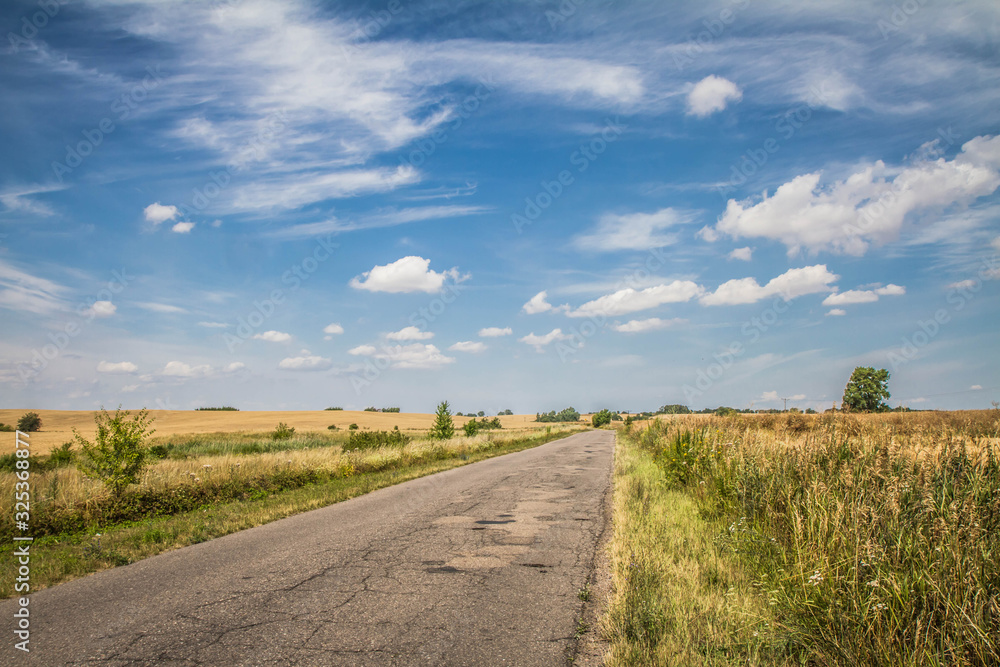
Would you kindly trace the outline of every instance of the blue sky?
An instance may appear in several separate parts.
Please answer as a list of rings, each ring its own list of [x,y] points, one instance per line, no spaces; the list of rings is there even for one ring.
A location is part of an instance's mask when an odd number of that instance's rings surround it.
[[[87,410],[101,405],[181,409],[226,404],[248,409],[390,406],[425,412],[446,398],[456,410],[649,409],[668,403],[705,406],[829,408],[859,364],[890,369],[892,402],[918,408],[987,408],[1000,397],[1000,279],[1000,9],[995,2],[663,2],[374,2],[45,0],[4,3],[0,16],[0,141],[0,405]]]

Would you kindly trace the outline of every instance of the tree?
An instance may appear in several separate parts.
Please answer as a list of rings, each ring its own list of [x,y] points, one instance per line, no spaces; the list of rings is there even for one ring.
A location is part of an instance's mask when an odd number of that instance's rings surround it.
[[[84,473],[101,479],[115,496],[119,496],[127,486],[138,482],[147,462],[148,451],[145,447],[145,439],[154,432],[148,428],[153,419],[144,408],[129,419],[130,413],[119,407],[113,417],[102,407],[100,412],[94,416],[97,427],[96,441],[92,444],[73,428],[74,438],[82,447],[82,456],[78,464],[79,469]]]
[[[443,400],[437,407],[435,421],[430,432],[431,439],[438,439],[445,440],[454,437],[454,425],[451,414],[449,403]]]
[[[42,421],[37,412],[27,412],[18,419],[17,430],[23,432],[31,432],[38,431],[41,427]]]
[[[479,424],[474,418],[464,424],[463,429],[466,436],[475,436],[479,428]]]
[[[612,419],[612,415],[608,409],[602,409],[602,410],[592,415],[592,424],[595,429],[611,423]]]
[[[877,370],[872,367],[856,367],[853,372],[846,386],[842,401],[842,409],[846,411],[861,412],[884,412],[889,410],[886,400],[891,396],[888,389],[889,371],[885,368]]]

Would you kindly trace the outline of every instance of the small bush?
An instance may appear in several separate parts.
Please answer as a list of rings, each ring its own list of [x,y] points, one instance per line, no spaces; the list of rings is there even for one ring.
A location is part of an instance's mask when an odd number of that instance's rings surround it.
[[[28,412],[23,415],[20,418],[17,425],[17,430],[24,432],[34,432],[40,430],[43,422],[37,412]]]
[[[54,468],[67,466],[71,464],[75,458],[75,454],[72,449],[74,443],[70,442],[66,442],[58,448],[50,452],[48,461],[49,467]]]
[[[335,424],[327,426],[328,430],[332,430],[333,431],[338,430],[338,428]]]
[[[411,439],[397,430],[393,431],[380,431],[354,432],[350,434],[349,442],[343,447],[343,451],[352,451],[387,446],[394,446],[401,447],[406,445]]]
[[[597,428],[610,424],[612,420],[612,415],[608,409],[603,409],[592,415],[592,427]]]
[[[161,444],[157,444],[149,448],[149,454],[153,457],[159,459],[166,459],[169,455],[169,448]]]
[[[449,405],[447,401],[442,401],[437,408],[435,421],[430,432],[431,439],[444,440],[449,439],[454,436],[454,426]]]
[[[1,423],[0,424],[0,432],[14,432],[16,429],[12,426]]]
[[[465,435],[470,437],[475,435],[477,433],[479,424],[477,423],[475,419],[472,419],[464,424],[463,429]]]
[[[121,410],[120,405],[113,417],[103,409],[95,417],[97,432],[95,444],[88,441],[74,429],[75,441],[81,444],[83,455],[77,466],[83,473],[101,479],[115,497],[119,497],[127,486],[138,482],[146,466],[148,450],[144,446],[145,439],[154,432],[147,428],[152,421],[145,408],[129,420],[129,412]]]
[[[284,422],[280,422],[276,428],[271,434],[271,438],[274,440],[284,440],[291,439],[295,432],[295,428],[287,426]]]
[[[350,431],[355,431],[359,429],[358,425],[359,424],[353,423],[348,427]]]

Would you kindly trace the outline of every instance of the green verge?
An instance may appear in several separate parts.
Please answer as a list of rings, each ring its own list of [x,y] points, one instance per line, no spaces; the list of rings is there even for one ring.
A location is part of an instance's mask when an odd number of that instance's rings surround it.
[[[127,521],[36,538],[31,547],[31,592],[102,570],[135,562],[163,552],[202,542],[349,499],[386,487],[483,460],[536,447],[574,434],[558,430],[496,443],[496,447],[467,454],[455,451],[453,456],[313,483],[274,492],[262,497],[225,503],[208,503],[193,510],[165,516],[157,516],[138,521]],[[0,600],[13,596],[17,561],[13,554],[14,543],[5,540],[0,546]]]
[[[715,540],[722,527],[700,515],[697,504],[686,492],[673,488],[652,454],[624,432],[619,430],[614,473],[613,532],[611,544],[612,594],[600,627],[603,637],[611,643],[606,664],[613,667],[637,665],[685,666],[772,665],[799,664],[783,657],[767,604],[736,562],[718,549]]]

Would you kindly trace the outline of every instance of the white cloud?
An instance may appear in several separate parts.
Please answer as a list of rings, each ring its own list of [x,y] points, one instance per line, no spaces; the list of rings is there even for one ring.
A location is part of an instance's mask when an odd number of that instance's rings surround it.
[[[752,251],[750,247],[745,247],[741,248],[735,249],[729,253],[728,258],[734,260],[747,261],[751,261],[752,257]]]
[[[500,337],[510,335],[513,333],[510,327],[501,328],[497,327],[487,327],[479,330],[478,336],[483,337]]]
[[[869,303],[878,301],[880,296],[899,296],[905,294],[905,288],[894,284],[889,285],[871,290],[850,290],[832,294],[822,301],[824,306],[838,306],[865,303]]]
[[[89,310],[90,313],[99,318],[110,317],[116,313],[117,307],[110,301],[96,301]]]
[[[943,158],[919,161],[895,172],[880,161],[828,186],[820,186],[821,172],[801,175],[778,187],[773,196],[740,201],[730,199],[714,230],[734,238],[761,237],[779,241],[787,246],[789,255],[794,255],[804,248],[812,252],[827,251],[858,256],[863,255],[872,243],[878,245],[898,238],[906,217],[954,206],[966,206],[995,191],[1000,184],[1000,137],[976,137],[964,145],[962,151],[951,162]]]
[[[983,387],[981,385],[975,384],[970,386],[970,390],[982,390]]]
[[[977,284],[976,280],[970,279],[955,282],[948,285],[947,286],[948,289],[967,289],[974,288]]]
[[[407,208],[398,210],[392,209],[375,212],[354,220],[342,220],[335,217],[321,222],[299,224],[273,232],[270,236],[282,238],[301,238],[327,234],[388,227],[430,220],[437,220],[485,213],[491,209],[480,206],[454,205],[444,205]]]
[[[187,311],[183,308],[171,305],[149,302],[145,302],[135,304],[140,308],[151,311],[156,312],[172,314],[186,313]]]
[[[329,369],[332,365],[332,360],[318,356],[301,356],[299,357],[289,357],[281,360],[278,365],[278,369],[294,371],[320,371]]]
[[[138,366],[131,362],[113,362],[101,361],[97,367],[97,371],[101,373],[112,374],[130,374],[138,371]]]
[[[767,391],[762,394],[759,400],[766,401],[774,401],[779,400],[778,393],[777,391]]]
[[[271,330],[261,333],[253,335],[253,340],[260,340],[279,343],[291,340],[292,336],[288,333]]]
[[[225,323],[215,322],[202,321],[197,323],[199,327],[200,326],[208,328],[228,328],[229,324]]]
[[[541,291],[534,296],[527,302],[522,307],[523,312],[530,314],[536,314],[552,310],[552,305],[547,302],[547,291]]]
[[[336,323],[331,323],[324,328],[323,331],[324,334],[332,335],[336,335],[343,334],[344,330],[340,324]]]
[[[399,331],[386,334],[386,338],[390,340],[400,341],[423,340],[427,340],[434,337],[434,333],[421,331],[418,327],[412,326],[407,326]]]
[[[238,372],[247,368],[243,362],[232,362],[223,369],[225,373],[233,373]]]
[[[447,349],[454,351],[473,353],[480,353],[486,350],[487,346],[481,342],[462,341],[452,345]]]
[[[682,212],[668,207],[652,213],[606,214],[600,218],[597,228],[593,231],[576,237],[573,242],[577,248],[593,251],[604,252],[623,250],[642,250],[667,246],[677,242],[677,235],[664,233],[666,229],[691,222],[698,214],[694,212]]]
[[[611,327],[616,331],[626,333],[642,333],[665,329],[688,322],[685,319],[675,318],[667,320],[657,318],[650,318],[641,320],[632,320],[623,324],[617,323]]]
[[[548,345],[553,342],[559,340],[566,340],[572,337],[562,333],[561,329],[557,328],[547,334],[541,335],[536,335],[533,332],[519,339],[519,341],[535,347],[537,351],[541,352],[544,346]]]
[[[433,293],[441,291],[447,279],[457,283],[467,279],[468,275],[460,275],[456,267],[439,273],[429,269],[430,260],[417,256],[407,256],[385,266],[377,265],[371,270],[362,274],[364,279],[355,276],[350,282],[350,287],[375,292],[402,293],[418,292]]]
[[[654,286],[638,291],[632,288],[626,288],[591,301],[568,313],[571,317],[616,316],[653,308],[664,304],[686,302],[703,294],[704,288],[691,281],[676,280],[670,283]]]
[[[773,296],[780,296],[786,300],[809,294],[832,291],[833,287],[829,285],[840,277],[828,271],[826,265],[815,265],[796,269],[792,269],[761,286],[751,277],[730,280],[722,284],[712,293],[703,295],[700,300],[703,305],[729,305],[754,303]]]
[[[431,369],[440,367],[454,362],[454,358],[445,356],[434,344],[413,343],[408,345],[389,345],[378,349],[371,345],[365,345],[359,346],[349,351],[350,354],[358,356],[372,356],[390,361],[390,367],[405,369]]]
[[[825,314],[828,316],[846,316],[846,311],[838,308],[833,308]]]
[[[122,393],[130,393],[135,391],[139,389],[141,385],[135,384],[126,385],[121,388]]]
[[[9,187],[0,192],[0,201],[11,211],[21,211],[45,217],[55,216],[55,211],[47,205],[29,197],[32,195],[63,190],[67,185],[55,184],[57,185],[34,185]]]
[[[167,363],[162,372],[163,376],[191,378],[209,376],[212,372],[212,368],[207,365],[192,366],[184,362],[178,361],[172,361]]]
[[[190,232],[194,227],[196,223],[192,222],[178,222],[171,228],[171,232],[185,234]]]
[[[163,205],[157,202],[145,207],[144,212],[145,221],[152,223],[155,227],[167,221],[175,219],[180,213],[179,209],[173,205]]]
[[[39,314],[48,314],[62,309],[66,306],[64,298],[67,288],[52,281],[34,276],[13,266],[0,259],[0,308],[18,311],[23,311]]]
[[[295,209],[311,203],[333,198],[346,198],[364,194],[388,192],[402,186],[415,183],[420,180],[418,171],[410,165],[401,165],[394,168],[384,168],[349,170],[341,170],[310,175],[300,175],[293,181],[282,175],[258,179],[252,186],[245,186],[237,190],[232,206],[238,210],[255,210],[275,207],[287,209]]]
[[[742,99],[742,90],[733,82],[721,77],[711,75],[696,83],[689,93],[687,98],[688,114],[703,117],[724,109],[732,101],[738,101]]]

